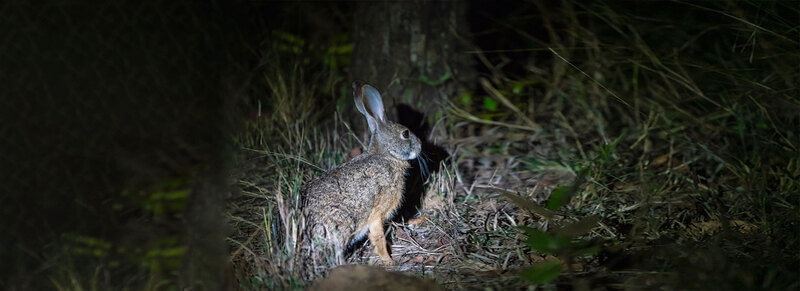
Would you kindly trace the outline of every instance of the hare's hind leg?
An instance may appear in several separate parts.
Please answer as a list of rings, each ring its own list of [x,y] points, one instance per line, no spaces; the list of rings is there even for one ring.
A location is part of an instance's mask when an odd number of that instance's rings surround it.
[[[385,237],[383,223],[384,221],[380,213],[374,212],[370,216],[368,220],[369,226],[369,238],[370,242],[374,247],[375,253],[380,256],[381,260],[384,265],[393,265],[394,261],[389,254],[387,249],[387,245]]]

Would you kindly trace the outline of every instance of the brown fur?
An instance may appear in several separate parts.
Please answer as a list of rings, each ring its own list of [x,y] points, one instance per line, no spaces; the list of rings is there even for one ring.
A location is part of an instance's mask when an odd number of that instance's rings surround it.
[[[307,217],[320,218],[309,222],[312,238],[323,238],[327,239],[338,248],[343,248],[358,235],[363,231],[368,229],[370,242],[375,246],[376,254],[380,255],[383,261],[392,261],[387,252],[383,228],[383,223],[391,217],[401,202],[404,184],[402,175],[408,166],[408,162],[379,155],[362,154],[306,185],[307,208]],[[354,192],[348,192],[349,188],[343,185],[362,185]],[[368,216],[351,215],[355,213],[368,213]],[[342,250],[337,250],[337,257],[343,255],[338,253]],[[333,228],[338,228],[338,234]]]
[[[384,264],[394,263],[388,252],[384,229],[384,223],[392,217],[402,201],[404,188],[404,175],[410,163],[405,159],[412,159],[418,156],[421,148],[419,140],[403,126],[383,120],[383,106],[376,92],[362,100],[365,84],[355,82],[354,87],[354,95],[357,105],[364,100],[359,109],[370,122],[371,134],[370,143],[365,152],[304,185],[301,194],[304,200],[306,223],[305,242],[316,253],[314,259],[319,259],[319,248],[334,250],[336,264],[344,263],[344,249],[355,239],[367,234],[371,244],[375,247],[375,252]],[[378,91],[369,87],[373,93]]]

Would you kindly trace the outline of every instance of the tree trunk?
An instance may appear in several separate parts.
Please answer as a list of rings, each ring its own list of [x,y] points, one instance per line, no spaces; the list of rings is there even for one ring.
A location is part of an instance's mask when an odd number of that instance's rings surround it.
[[[185,215],[185,225],[187,229],[187,248],[181,272],[180,285],[183,289],[194,290],[223,290],[226,282],[225,269],[228,257],[227,249],[224,240],[227,234],[227,227],[223,215],[225,203],[226,187],[225,171],[219,170],[224,168],[219,161],[210,163],[209,168],[198,175],[191,190],[191,195],[188,200]]]
[[[461,88],[469,87],[475,75],[471,57],[464,53],[466,49],[466,3],[455,1],[390,1],[377,3],[364,2],[357,4],[355,16],[355,45],[350,70],[351,80],[363,80],[373,85],[382,93],[387,112],[391,118],[396,118],[395,108],[398,104],[405,103],[425,114],[426,119],[432,118],[445,102],[449,98],[457,94]],[[360,115],[352,114],[351,124],[363,131],[364,125]]]

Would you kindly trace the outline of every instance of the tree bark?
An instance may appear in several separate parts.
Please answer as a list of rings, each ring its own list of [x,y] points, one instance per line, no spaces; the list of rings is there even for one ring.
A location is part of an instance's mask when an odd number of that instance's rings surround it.
[[[192,290],[224,290],[226,282],[225,269],[228,257],[227,249],[224,240],[228,232],[225,220],[222,214],[225,206],[226,185],[225,172],[220,162],[215,162],[198,176],[193,185],[185,213],[185,220],[187,231],[187,248],[181,272],[180,285],[183,289]]]
[[[351,80],[359,79],[372,84],[382,93],[387,112],[392,119],[397,117],[394,109],[398,104],[405,103],[425,114],[426,119],[431,119],[447,99],[455,95],[464,87],[469,87],[475,75],[471,57],[465,53],[466,47],[466,2],[454,1],[388,1],[377,3],[359,3],[356,8],[355,17],[355,44],[350,70]],[[353,114],[352,124],[359,130],[364,128],[360,115]]]

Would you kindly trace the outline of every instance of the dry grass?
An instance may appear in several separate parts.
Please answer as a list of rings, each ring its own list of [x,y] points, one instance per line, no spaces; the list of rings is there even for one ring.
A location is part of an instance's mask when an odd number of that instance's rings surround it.
[[[800,287],[797,279],[800,178],[798,79],[796,28],[780,17],[783,3],[772,3],[753,9],[749,3],[715,3],[713,8],[683,3],[660,4],[664,10],[644,16],[633,7],[565,2],[554,6],[537,5],[520,11],[518,17],[538,10],[549,17],[534,19],[509,17],[507,25],[538,23],[545,31],[542,35],[518,34],[542,49],[523,56],[508,51],[478,52],[491,73],[479,81],[483,89],[473,95],[492,99],[500,105],[494,110],[477,99],[452,96],[453,103],[436,125],[436,142],[452,155],[428,181],[423,212],[427,221],[419,225],[394,224],[391,237],[393,257],[401,264],[391,269],[433,278],[446,288],[519,288],[529,285],[517,275],[529,265],[556,258],[564,263],[565,274],[552,283],[580,288],[642,288],[664,286],[675,288],[739,288],[790,289]],[[332,107],[320,108],[319,98],[348,98],[339,89],[347,82],[324,75],[316,80],[325,87],[293,86],[310,83],[298,70],[265,72],[265,87],[255,91],[262,97],[262,118],[251,123],[252,129],[238,140],[242,148],[238,181],[242,194],[230,204],[234,233],[229,240],[240,285],[249,288],[296,288],[325,273],[325,269],[310,270],[300,264],[297,243],[299,211],[297,192],[304,181],[342,162],[358,141]],[[601,220],[584,238],[601,247],[599,254],[558,258],[529,249],[517,226],[551,230],[594,214]],[[502,196],[511,192],[545,206],[555,187],[575,185],[571,202],[547,216],[522,208]],[[352,262],[369,264],[370,246],[354,253]],[[503,71],[497,64],[508,58],[512,54],[520,68]],[[693,21],[676,21],[668,12],[684,11]],[[768,16],[754,18],[753,10]]]

